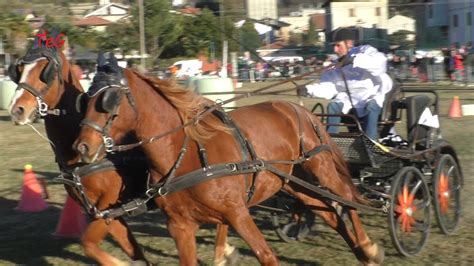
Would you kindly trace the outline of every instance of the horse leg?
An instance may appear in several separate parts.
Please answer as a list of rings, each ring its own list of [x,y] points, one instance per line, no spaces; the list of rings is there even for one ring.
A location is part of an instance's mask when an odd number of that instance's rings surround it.
[[[226,219],[230,224],[239,234],[245,242],[249,245],[259,261],[263,265],[279,265],[278,260],[273,252],[265,240],[264,237],[256,225],[249,212],[247,208],[239,208],[241,209],[233,210],[232,212],[225,215]]]
[[[112,256],[104,251],[99,247],[99,243],[104,239],[109,230],[109,225],[107,225],[106,221],[102,219],[95,219],[89,224],[82,236],[81,240],[85,255],[91,258],[96,261],[102,265],[126,265],[126,263]],[[111,222],[115,223],[116,221]]]
[[[217,224],[215,246],[214,265],[218,266],[229,265],[234,265],[238,258],[238,250],[233,246],[228,244],[227,240],[228,232],[228,225],[224,224]]]
[[[346,183],[343,178],[336,168],[335,162],[333,160],[332,154],[326,153],[321,153],[314,157],[310,160],[303,163],[303,168],[308,172],[318,178],[320,184],[328,189],[332,192],[348,200],[352,201],[356,201],[356,196],[351,188],[351,184]],[[349,210],[349,216],[355,232],[355,237],[352,233],[348,235],[353,239],[353,247],[348,241],[348,243],[358,259],[367,264],[377,264],[381,263],[384,257],[384,251],[382,247],[372,242],[364,230],[358,214],[355,210]],[[362,257],[360,253],[364,253]]]
[[[138,262],[142,262],[146,264],[150,264],[145,257],[144,253],[133,234],[123,218],[120,217],[112,222],[109,226],[109,232],[119,245],[122,249],[133,261]]]
[[[196,236],[196,232],[198,228],[198,224],[190,221],[186,222],[183,217],[181,217],[174,219],[170,217],[167,224],[168,230],[170,234],[173,238],[175,242],[178,252],[179,257],[180,265],[184,265],[189,266],[197,265],[197,259]]]
[[[351,221],[359,244],[358,248],[362,250],[368,259],[366,264],[371,265],[377,265],[381,264],[384,259],[385,254],[383,246],[377,244],[371,241],[363,228],[363,226],[359,216],[356,210],[351,209],[349,212],[349,216]]]

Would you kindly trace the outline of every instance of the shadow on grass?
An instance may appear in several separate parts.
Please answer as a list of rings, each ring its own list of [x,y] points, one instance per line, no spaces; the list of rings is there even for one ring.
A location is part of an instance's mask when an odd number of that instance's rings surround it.
[[[0,121],[11,121],[11,117],[8,115],[0,115]]]
[[[11,263],[17,265],[49,265],[54,264],[54,258],[82,263],[90,264],[94,262],[84,256],[80,252],[76,253],[68,250],[68,246],[79,243],[79,239],[73,238],[68,239],[56,238],[52,235],[54,233],[61,211],[61,207],[50,205],[45,211],[32,213],[22,212],[15,209],[18,203],[18,201],[0,197],[0,227],[2,230],[0,233],[0,241],[1,245],[0,252],[0,261]]]
[[[42,178],[50,180],[54,178],[59,176],[59,172],[40,171],[39,171],[38,171],[34,169],[33,170],[37,178]],[[10,169],[11,171],[16,172],[23,173],[24,169],[16,168],[12,168],[14,169]]]

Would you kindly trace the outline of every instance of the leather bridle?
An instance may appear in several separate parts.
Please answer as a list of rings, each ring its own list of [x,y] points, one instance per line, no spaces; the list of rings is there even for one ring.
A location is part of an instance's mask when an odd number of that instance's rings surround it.
[[[56,115],[60,115],[65,112],[59,109],[50,109],[47,103],[45,102],[44,97],[48,92],[56,78],[58,79],[59,85],[63,85],[63,80],[60,71],[62,65],[59,59],[53,55],[50,51],[44,49],[38,52],[34,53],[35,57],[27,60],[25,58],[26,56],[17,62],[17,66],[21,64],[30,64],[44,59],[48,59],[48,65],[44,66],[47,68],[49,64],[53,64],[53,68],[51,71],[55,72],[52,79],[46,80],[46,84],[40,89],[38,89],[25,82],[18,83],[17,89],[24,89],[35,97],[38,105],[37,109],[40,116],[43,117],[47,116],[49,114]],[[45,69],[41,70],[45,72]],[[58,89],[58,94],[60,93]]]

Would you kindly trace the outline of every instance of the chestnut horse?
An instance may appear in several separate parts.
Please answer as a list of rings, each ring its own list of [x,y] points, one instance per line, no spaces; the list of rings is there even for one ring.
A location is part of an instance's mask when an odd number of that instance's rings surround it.
[[[34,120],[38,110],[44,117],[46,131],[52,147],[61,172],[65,172],[75,165],[78,160],[77,153],[72,149],[73,141],[77,138],[80,129],[79,125],[84,115],[76,110],[76,98],[84,92],[78,80],[71,70],[71,65],[62,52],[54,49],[43,48],[33,47],[26,54],[16,65],[12,65],[9,70],[12,80],[16,82],[18,86],[9,109],[13,122],[18,125],[25,125],[30,123]],[[138,174],[144,172],[144,167],[131,167],[118,164],[115,167],[104,169],[98,172],[93,172],[81,177],[81,181],[87,197],[92,205],[100,211],[114,206],[128,198],[136,196],[134,190],[138,189],[143,192],[144,188],[140,189],[140,185],[144,186],[146,182],[145,176]],[[119,260],[102,250],[98,245],[108,234],[112,235],[122,249],[132,260],[141,261],[148,263],[142,251],[123,218],[119,217],[115,220],[93,219],[88,225],[81,239],[85,254],[102,265],[109,265],[120,264]],[[68,192],[75,200],[79,199],[76,191],[69,186],[65,186]],[[136,179],[134,182],[127,182],[132,173]],[[134,152],[128,156],[134,156]]]
[[[201,223],[214,223],[232,226],[253,251],[262,265],[277,265],[278,261],[251,217],[248,209],[283,189],[293,195],[326,221],[328,225],[339,233],[350,247],[357,259],[366,264],[380,264],[384,256],[383,248],[370,240],[364,230],[356,209],[349,208],[348,213],[354,229],[349,228],[333,206],[334,202],[315,195],[305,188],[287,180],[295,165],[290,161],[299,161],[305,173],[303,178],[314,182],[350,202],[366,202],[353,184],[346,164],[341,154],[324,129],[319,119],[304,108],[284,101],[272,101],[240,108],[229,113],[228,121],[238,126],[231,129],[213,115],[203,115],[209,102],[192,92],[178,88],[170,82],[147,77],[127,68],[124,73],[128,86],[112,86],[90,99],[81,131],[75,145],[84,162],[94,162],[106,156],[104,138],[121,144],[125,135],[133,134],[141,141],[133,145],[141,145],[149,161],[151,179],[157,189],[153,197],[155,202],[167,215],[167,227],[176,244],[181,265],[197,265],[195,234]],[[252,151],[255,159],[248,164],[242,163],[245,153],[235,131]],[[324,146],[328,148],[313,156],[305,157],[306,152]],[[120,150],[128,146],[115,146],[111,149]]]

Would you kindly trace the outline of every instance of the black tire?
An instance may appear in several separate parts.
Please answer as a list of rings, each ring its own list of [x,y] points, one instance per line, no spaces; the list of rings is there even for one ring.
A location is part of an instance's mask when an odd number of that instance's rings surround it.
[[[462,178],[460,169],[458,164],[452,155],[448,154],[442,154],[436,163],[433,179],[433,199],[435,212],[438,225],[443,233],[447,235],[450,235],[454,233],[458,227],[461,214],[461,204],[460,202],[461,198]]]
[[[309,210],[301,203],[293,199],[291,199],[295,201],[290,203],[291,205],[286,206],[290,208],[288,212],[272,212],[271,217],[271,221],[275,231],[280,239],[284,241],[289,243],[301,240],[305,238],[311,231],[315,223],[315,215]]]
[[[425,246],[429,233],[431,220],[430,191],[427,183],[422,173],[416,167],[410,166],[402,168],[395,176],[392,181],[391,188],[391,197],[388,218],[390,234],[392,242],[399,253],[407,257],[412,256],[420,252]]]

